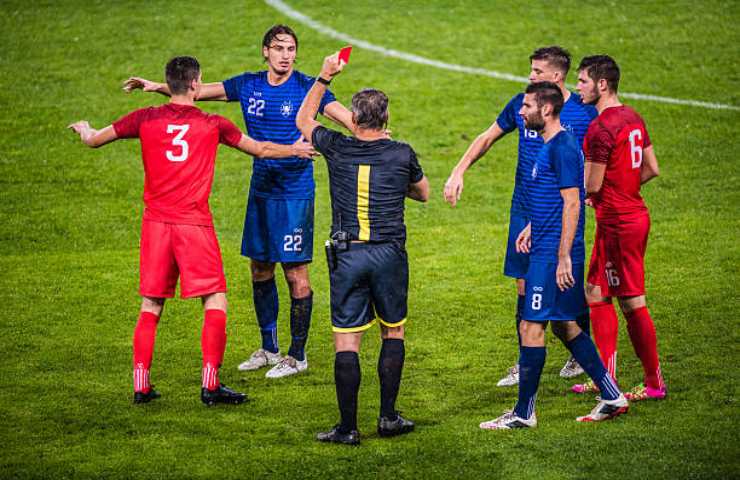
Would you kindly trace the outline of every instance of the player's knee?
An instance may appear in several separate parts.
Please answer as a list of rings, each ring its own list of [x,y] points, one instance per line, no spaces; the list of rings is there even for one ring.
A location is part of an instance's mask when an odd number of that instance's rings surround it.
[[[285,276],[290,290],[291,298],[305,298],[311,294],[311,290],[307,267],[304,264],[303,266],[290,268],[285,270]]]
[[[335,332],[334,334],[335,352],[349,351],[352,352],[359,352],[363,332],[351,333],[341,333]]]
[[[600,302],[608,301],[608,298],[602,296],[601,289],[598,285],[586,284],[585,291],[586,300],[588,304]]]
[[[252,281],[256,282],[269,280],[274,277],[275,264],[271,263],[263,262],[252,260],[250,264],[251,273],[252,277]]]
[[[536,322],[530,322],[525,320],[520,323],[520,333],[522,341],[522,345],[527,346],[544,346],[544,338],[545,332],[544,325]]]
[[[580,329],[575,321],[568,321],[564,322],[552,322],[552,331],[563,343],[567,343],[580,334]]]
[[[226,294],[222,292],[212,294],[202,297],[204,309],[207,310],[221,310],[225,312],[227,311],[228,303],[226,298]]]
[[[154,314],[160,316],[165,302],[165,298],[159,298],[142,296],[141,312],[149,312]]]
[[[631,312],[635,310],[646,306],[646,299],[644,295],[639,296],[629,297],[619,297],[619,304],[622,312],[626,314]]]
[[[516,282],[517,288],[517,292],[519,296],[523,296],[526,294],[525,285],[525,280],[523,279],[517,279]]]
[[[384,325],[381,325],[381,339],[399,339],[404,340],[404,327],[403,325],[396,327],[388,327]]]

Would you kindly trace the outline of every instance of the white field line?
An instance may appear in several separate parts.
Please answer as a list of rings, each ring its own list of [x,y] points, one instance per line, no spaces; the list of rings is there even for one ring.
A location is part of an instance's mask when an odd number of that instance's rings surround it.
[[[448,63],[376,45],[335,30],[317,21],[294,9],[281,0],[264,0],[266,4],[278,10],[287,16],[325,35],[358,47],[378,53],[384,56],[396,58],[410,62],[461,73],[484,76],[526,84],[530,82],[528,78],[503,72]],[[727,104],[675,98],[646,94],[621,92],[620,96],[625,98],[699,107],[713,109],[733,110],[738,111],[740,107]]]

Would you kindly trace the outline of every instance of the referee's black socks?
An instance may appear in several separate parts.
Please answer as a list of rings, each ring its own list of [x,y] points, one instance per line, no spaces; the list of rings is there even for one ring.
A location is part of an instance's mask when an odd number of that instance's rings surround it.
[[[402,373],[405,357],[405,348],[403,339],[388,338],[383,340],[380,354],[378,362],[378,373],[380,381],[380,395],[381,399],[380,408],[380,415],[394,421],[397,417],[397,413],[395,409],[395,403],[399,391]]]
[[[335,353],[335,380],[337,399],[341,417],[340,432],[345,434],[357,429],[357,403],[361,377],[359,358],[358,353],[349,351],[341,351]]]

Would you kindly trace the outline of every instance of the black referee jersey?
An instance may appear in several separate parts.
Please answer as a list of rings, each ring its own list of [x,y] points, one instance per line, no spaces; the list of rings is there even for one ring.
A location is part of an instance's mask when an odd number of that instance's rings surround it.
[[[340,229],[349,233],[351,240],[378,242],[393,240],[405,242],[406,232],[404,221],[405,198],[410,184],[420,182],[424,175],[413,149],[407,144],[387,139],[365,141],[319,126],[313,130],[312,142],[316,150],[323,154],[326,160],[329,172],[332,213],[332,235]]]

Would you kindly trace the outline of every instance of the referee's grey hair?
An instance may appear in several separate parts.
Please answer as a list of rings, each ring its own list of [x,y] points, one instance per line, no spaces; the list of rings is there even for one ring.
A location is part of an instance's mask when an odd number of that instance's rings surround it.
[[[354,121],[358,127],[366,129],[378,130],[385,129],[388,121],[388,98],[385,93],[379,90],[366,88],[356,93],[352,98],[352,111],[354,114]]]

